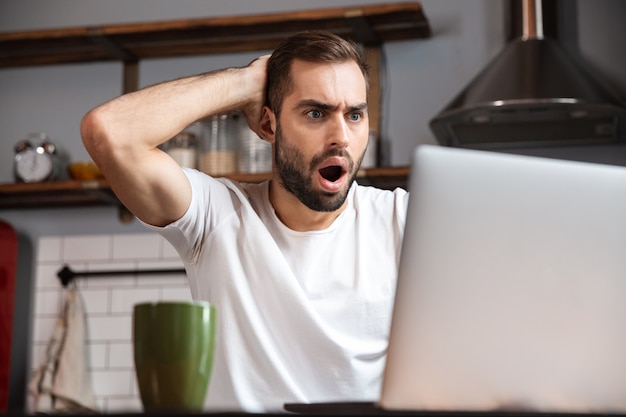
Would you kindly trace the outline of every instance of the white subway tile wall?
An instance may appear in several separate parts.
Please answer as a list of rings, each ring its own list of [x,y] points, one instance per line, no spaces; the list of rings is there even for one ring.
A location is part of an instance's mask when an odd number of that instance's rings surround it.
[[[131,412],[142,411],[134,371],[132,348],[132,311],[134,304],[147,301],[173,300],[180,301],[192,301],[185,274],[149,275],[127,274],[103,277],[76,278],[75,282],[82,296],[86,308],[88,366],[97,403],[100,412]],[[31,363],[33,370],[41,364],[55,325],[62,311],[64,290],[57,276],[58,271],[66,264],[75,272],[82,271],[181,269],[183,265],[174,249],[160,235],[153,233],[136,234],[59,236],[43,237],[38,242],[37,247]]]

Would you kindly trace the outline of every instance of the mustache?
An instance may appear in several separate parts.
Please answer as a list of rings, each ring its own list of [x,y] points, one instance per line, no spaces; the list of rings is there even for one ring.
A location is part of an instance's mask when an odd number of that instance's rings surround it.
[[[352,170],[354,166],[354,162],[352,158],[348,152],[344,149],[340,149],[332,148],[334,149],[329,149],[325,151],[320,154],[316,155],[311,159],[310,166],[310,170],[314,170],[317,166],[325,160],[331,157],[340,157],[345,158],[349,165],[349,170]]]

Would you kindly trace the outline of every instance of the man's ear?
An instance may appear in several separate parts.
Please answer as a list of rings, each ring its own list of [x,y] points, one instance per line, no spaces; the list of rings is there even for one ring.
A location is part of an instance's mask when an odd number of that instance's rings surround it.
[[[275,140],[276,124],[276,116],[272,110],[268,106],[264,106],[262,111],[262,115],[259,127],[259,131],[258,133],[261,138],[269,143],[273,144]]]

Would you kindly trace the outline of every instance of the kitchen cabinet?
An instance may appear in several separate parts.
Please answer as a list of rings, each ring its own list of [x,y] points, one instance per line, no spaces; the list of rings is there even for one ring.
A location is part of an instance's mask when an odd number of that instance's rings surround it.
[[[369,100],[372,129],[379,132],[381,94],[380,89],[380,47],[385,42],[431,37],[430,25],[418,1],[359,6],[351,6],[280,13],[188,19],[180,20],[0,33],[0,68],[7,68],[72,63],[118,61],[123,63],[122,92],[129,92],[138,89],[138,62],[143,59],[269,50],[273,49],[285,36],[302,30],[325,29],[364,44],[371,69],[370,92]],[[27,184],[0,184],[0,209],[16,208],[61,207],[120,204],[105,181],[63,181]],[[361,172],[359,182],[387,188],[405,185],[408,167],[366,169]],[[257,182],[268,178],[269,174],[242,175],[229,176],[240,181]]]

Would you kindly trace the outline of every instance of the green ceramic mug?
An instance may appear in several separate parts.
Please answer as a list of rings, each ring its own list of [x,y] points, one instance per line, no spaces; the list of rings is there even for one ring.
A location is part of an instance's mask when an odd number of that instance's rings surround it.
[[[164,302],[135,304],[133,312],[133,337],[135,369],[141,400],[146,411],[201,411],[208,388],[212,368],[215,346],[216,320],[216,308],[207,302]]]

